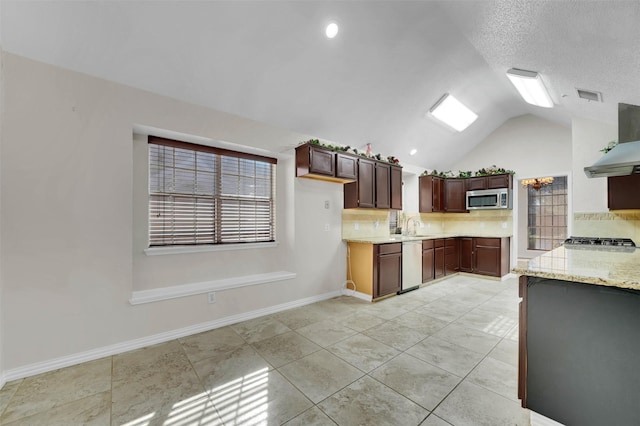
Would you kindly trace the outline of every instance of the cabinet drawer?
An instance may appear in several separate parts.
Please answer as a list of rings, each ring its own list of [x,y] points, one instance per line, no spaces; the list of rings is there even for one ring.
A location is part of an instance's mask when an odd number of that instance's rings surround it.
[[[429,249],[433,249],[434,247],[434,240],[423,240],[422,242],[422,246],[423,250]]]
[[[389,243],[385,244],[379,244],[378,247],[378,254],[383,255],[381,254],[400,253],[402,252],[402,243]]]
[[[434,247],[444,247],[445,244],[444,239],[437,239],[432,241],[434,241]]]
[[[499,238],[475,238],[475,246],[479,246],[500,247],[501,243],[501,239]]]

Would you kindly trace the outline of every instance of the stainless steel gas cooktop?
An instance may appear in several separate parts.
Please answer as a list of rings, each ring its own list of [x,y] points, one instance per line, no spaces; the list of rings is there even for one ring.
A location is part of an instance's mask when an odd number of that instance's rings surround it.
[[[565,248],[572,248],[591,249],[613,251],[621,251],[625,252],[634,251],[636,247],[635,243],[630,238],[613,238],[591,237],[576,237],[572,236],[564,241]]]

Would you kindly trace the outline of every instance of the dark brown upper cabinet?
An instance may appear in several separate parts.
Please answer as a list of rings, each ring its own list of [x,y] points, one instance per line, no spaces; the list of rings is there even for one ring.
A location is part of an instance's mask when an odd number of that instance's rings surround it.
[[[338,152],[336,155],[336,177],[343,179],[347,179],[352,181],[357,179],[357,164],[358,160],[354,156]]]
[[[465,179],[450,178],[444,180],[445,186],[445,212],[454,213],[463,213],[467,212],[466,207],[466,190]]]
[[[391,180],[390,178],[391,186],[390,190],[391,202],[391,209],[397,210],[401,210],[403,205],[402,178],[402,168],[395,166],[391,166]]]
[[[323,147],[312,144],[305,144],[296,147],[296,177],[301,177],[341,183],[353,182],[356,178],[357,157],[347,154],[335,152]]]
[[[390,189],[391,185],[391,165],[376,163],[375,168],[375,192],[376,196],[375,199],[375,207],[381,209],[389,209],[391,205]]]
[[[344,185],[344,208],[367,208],[390,209],[402,209],[402,171],[401,167],[391,165],[369,159],[361,158],[358,161],[358,178],[356,182],[348,183]]]
[[[627,176],[607,177],[608,193],[608,208],[611,210],[636,209],[640,209],[640,174],[634,174]]]
[[[491,189],[512,188],[513,175],[509,174],[501,174],[499,175],[494,175],[475,177],[465,179],[466,187],[466,191],[480,190]]]
[[[445,205],[444,204],[445,197],[444,188],[444,179],[436,176],[419,176],[419,210],[421,213],[436,212],[444,212]]]

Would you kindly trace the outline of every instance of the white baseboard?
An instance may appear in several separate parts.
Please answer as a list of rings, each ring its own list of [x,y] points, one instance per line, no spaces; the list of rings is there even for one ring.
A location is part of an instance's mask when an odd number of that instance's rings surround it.
[[[2,389],[5,384],[6,384],[7,380],[3,372],[1,375],[0,373],[0,390]]]
[[[274,272],[235,277],[211,281],[178,285],[174,286],[138,291],[133,291],[132,296],[129,302],[134,305],[159,301],[223,290],[267,283],[292,279],[296,277],[296,273],[285,271]]]
[[[342,288],[342,295],[350,296],[358,298],[367,301],[371,302],[372,300],[372,296],[363,293],[348,289],[344,288],[343,290]]]
[[[86,351],[24,366],[8,370],[0,375],[0,382],[3,386],[7,381],[15,380],[82,363],[165,342],[244,321],[317,302],[342,295],[340,290],[306,298],[227,317],[174,330]]]

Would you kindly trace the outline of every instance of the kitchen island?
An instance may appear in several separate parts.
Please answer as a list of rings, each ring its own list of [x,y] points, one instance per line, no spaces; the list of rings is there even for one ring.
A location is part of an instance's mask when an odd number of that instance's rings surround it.
[[[640,250],[614,251],[598,250],[591,248],[570,248],[560,247],[527,262],[519,263],[513,272],[520,274],[520,320],[518,393],[524,407],[558,422],[568,425],[640,425],[640,370],[638,364],[640,349]]]

